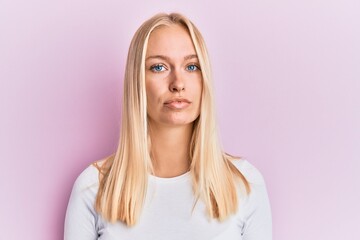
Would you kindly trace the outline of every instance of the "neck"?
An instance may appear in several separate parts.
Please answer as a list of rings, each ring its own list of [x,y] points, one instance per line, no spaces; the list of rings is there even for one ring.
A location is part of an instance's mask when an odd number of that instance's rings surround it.
[[[151,156],[154,169],[154,175],[161,177],[174,177],[182,174],[188,171],[190,166],[190,143],[192,132],[193,124],[184,125],[173,127],[152,125],[150,121],[150,130],[149,132],[151,140]]]

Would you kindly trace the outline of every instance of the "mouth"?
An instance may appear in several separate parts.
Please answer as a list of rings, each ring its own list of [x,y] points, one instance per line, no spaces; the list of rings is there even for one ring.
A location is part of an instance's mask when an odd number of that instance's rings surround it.
[[[167,101],[163,104],[167,107],[172,109],[179,110],[187,108],[191,103],[189,100],[185,99],[174,99]]]
[[[175,102],[181,103],[183,102],[187,103],[191,103],[188,99],[182,98],[175,98],[171,99],[165,102],[164,104],[169,104]]]

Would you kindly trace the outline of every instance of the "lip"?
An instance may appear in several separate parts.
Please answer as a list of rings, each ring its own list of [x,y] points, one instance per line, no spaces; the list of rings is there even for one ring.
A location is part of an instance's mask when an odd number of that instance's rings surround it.
[[[164,104],[169,104],[175,102],[180,102],[191,103],[188,99],[182,98],[175,98],[171,99],[165,102]]]
[[[179,110],[187,108],[191,103],[189,100],[182,98],[176,98],[169,100],[164,103],[165,106],[169,108]]]

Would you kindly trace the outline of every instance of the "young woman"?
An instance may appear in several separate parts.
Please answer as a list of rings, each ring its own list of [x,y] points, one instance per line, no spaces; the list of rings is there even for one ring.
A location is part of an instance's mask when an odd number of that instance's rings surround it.
[[[135,33],[129,49],[124,82],[124,94],[121,132],[117,151],[106,159],[93,163],[82,172],[74,183],[65,218],[65,240],[86,240],[103,239],[136,240],[140,239],[161,240],[183,239],[220,240],[265,240],[272,239],[272,227],[270,206],[264,181],[260,172],[246,160],[231,156],[222,150],[218,138],[215,118],[210,65],[204,41],[200,33],[191,21],[182,15],[174,14],[159,14],[146,21]]]

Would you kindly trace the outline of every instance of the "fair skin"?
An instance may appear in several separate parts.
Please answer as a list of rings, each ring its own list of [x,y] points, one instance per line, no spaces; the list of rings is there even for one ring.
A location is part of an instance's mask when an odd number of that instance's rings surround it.
[[[148,117],[151,141],[152,141],[151,152],[155,175],[161,177],[172,177],[180,175],[189,170],[189,154],[193,123],[200,113],[200,109],[202,85],[202,77],[199,63],[193,43],[189,34],[183,26],[177,24],[173,24],[169,26],[162,26],[154,30],[150,35],[147,48],[145,66],[145,78],[146,84]]]

